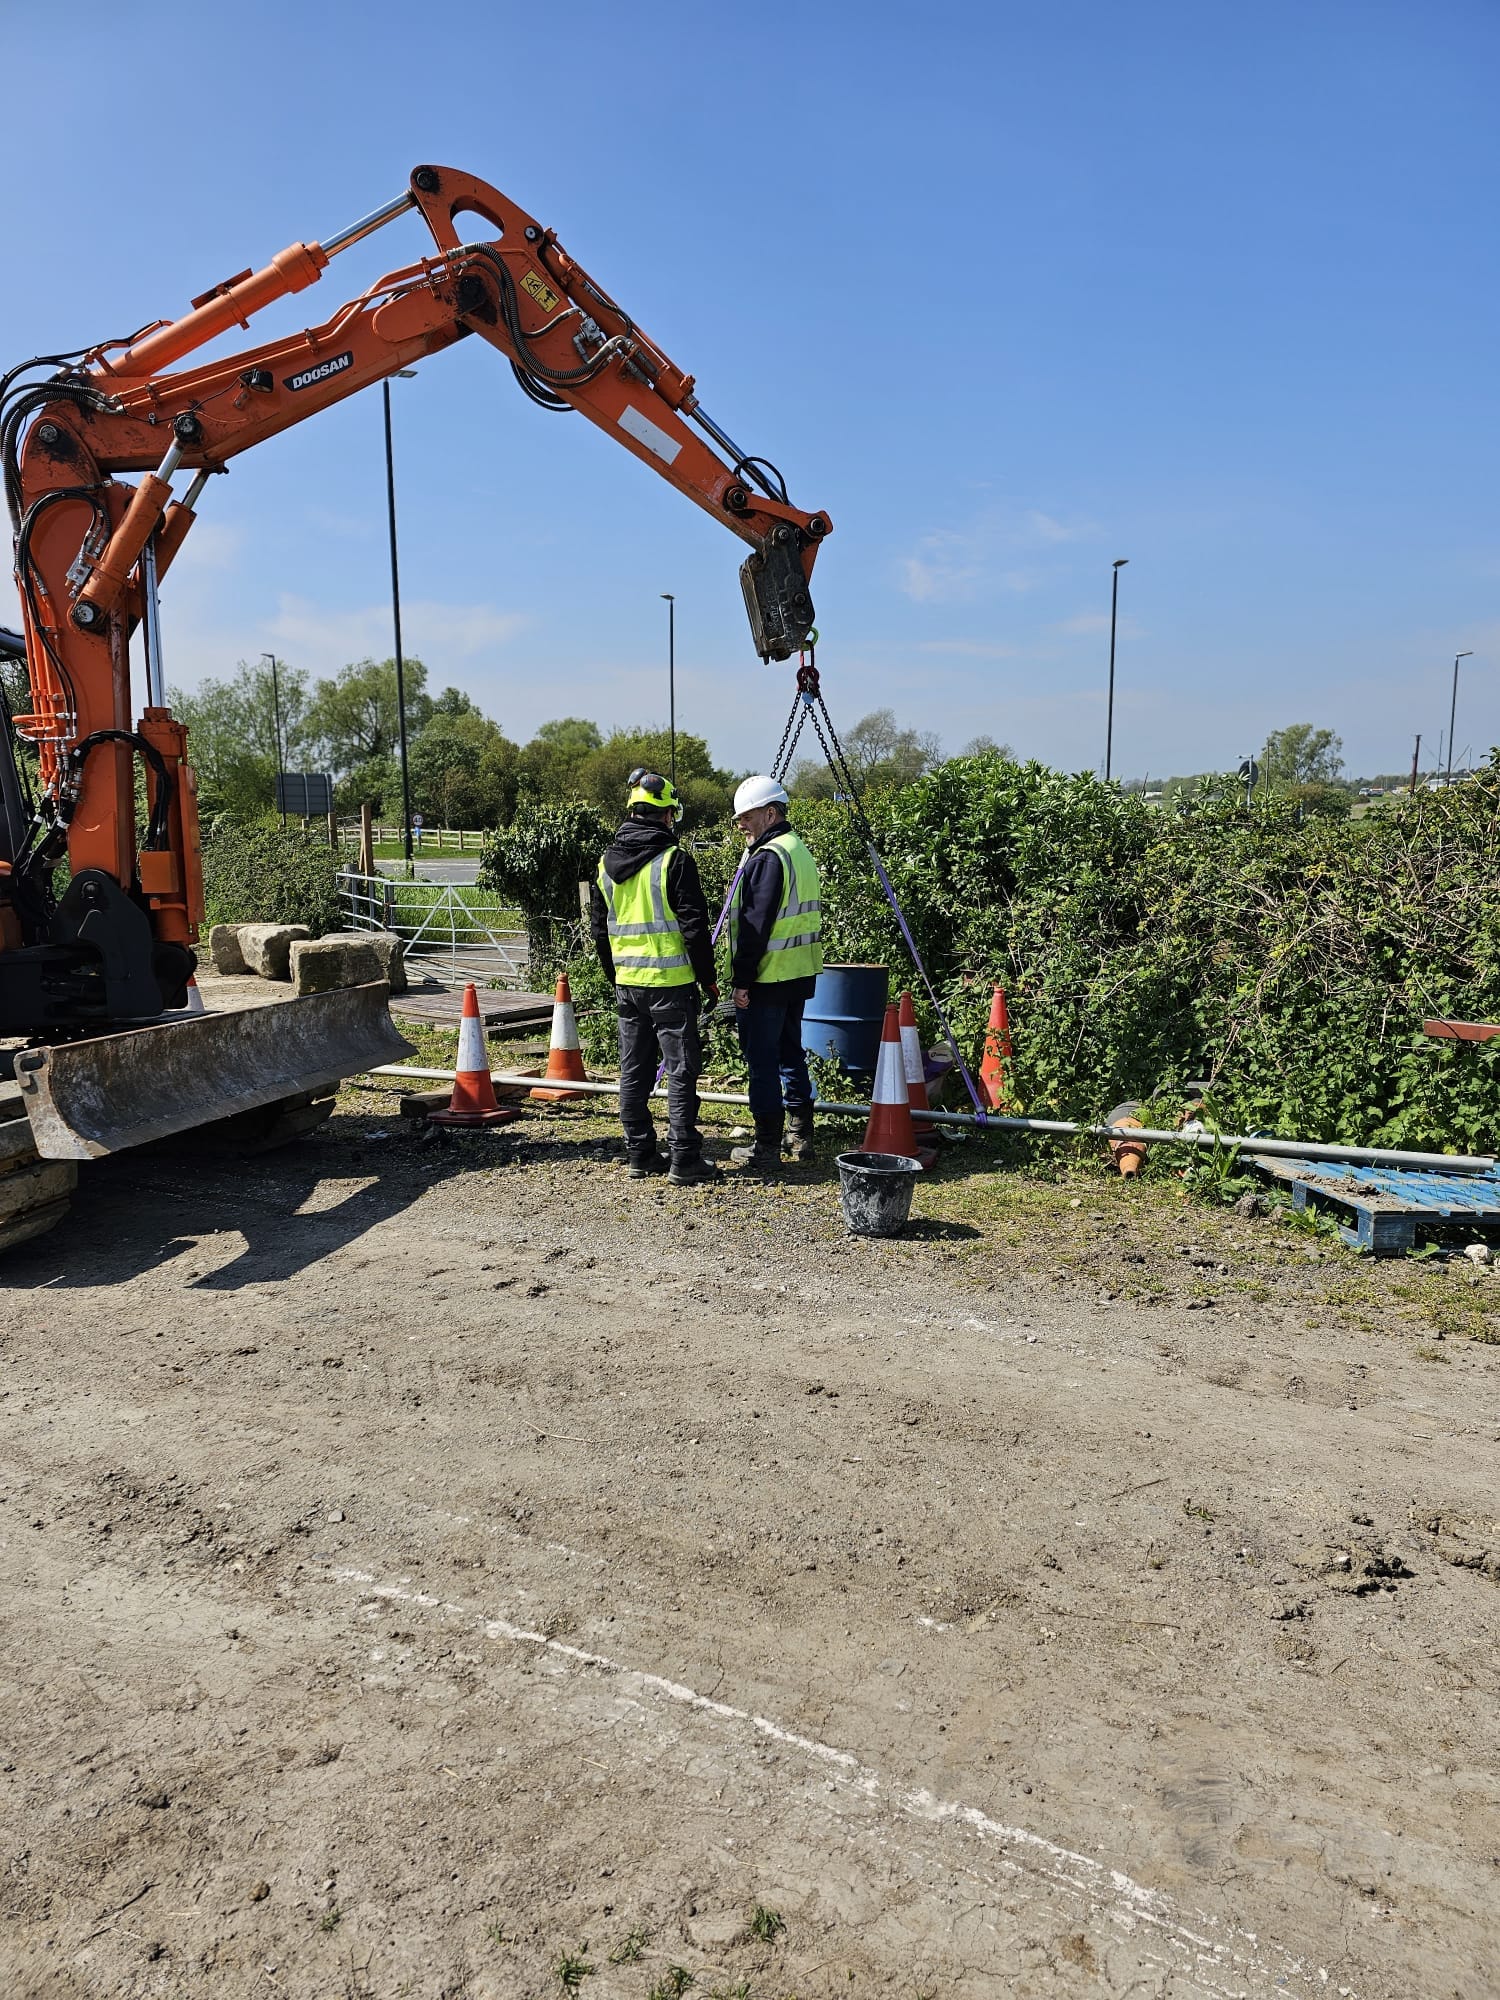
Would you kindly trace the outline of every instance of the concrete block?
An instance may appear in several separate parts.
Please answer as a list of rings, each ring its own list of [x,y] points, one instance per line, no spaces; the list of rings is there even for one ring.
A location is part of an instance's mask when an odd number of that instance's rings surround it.
[[[213,926],[209,934],[209,951],[215,971],[226,976],[244,975],[248,970],[239,940],[239,925],[218,924]]]
[[[240,949],[248,971],[267,979],[286,980],[290,975],[290,953],[293,943],[311,938],[311,933],[307,926],[246,923],[237,927]]]
[[[327,937],[313,941],[297,941],[290,946],[290,974],[296,995],[301,996],[372,983],[385,978],[380,955],[363,937]]]
[[[405,940],[393,933],[384,930],[368,931],[361,930],[330,933],[325,936],[344,941],[359,941],[371,945],[378,954],[382,967],[382,976],[387,980],[393,994],[403,993],[409,989],[404,967]]]

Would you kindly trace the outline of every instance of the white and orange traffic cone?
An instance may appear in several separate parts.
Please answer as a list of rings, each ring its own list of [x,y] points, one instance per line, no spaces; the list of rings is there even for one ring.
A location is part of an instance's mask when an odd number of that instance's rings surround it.
[[[494,1090],[475,985],[471,981],[464,991],[454,1086],[448,1109],[429,1112],[427,1122],[447,1126],[470,1127],[511,1122],[521,1114],[515,1108],[498,1106]]]
[[[195,977],[190,975],[187,985],[187,1000],[182,1012],[185,1018],[206,1014],[207,1010]]]
[[[1012,1047],[1005,990],[998,983],[994,989],[991,1012],[985,1039],[979,1078],[981,1089],[989,1109],[999,1111],[1005,1108],[1008,1095],[1008,1072],[1012,1062]]]
[[[915,1159],[920,1159],[911,1112],[896,1002],[886,1007],[872,1095],[872,1107],[861,1150]]]
[[[914,1129],[923,1122],[923,1115],[931,1112],[925,1078],[925,1063],[915,1015],[913,996],[910,991],[902,991],[899,1002],[898,1025],[909,1104]],[[929,1144],[919,1144],[916,1155],[925,1171],[931,1171],[937,1163],[937,1148]],[[923,1127],[922,1139],[930,1139],[930,1124]]]
[[[587,1081],[580,1045],[577,1024],[568,981],[565,974],[559,976],[556,987],[548,1062],[544,1077],[548,1082],[575,1083]],[[537,1087],[530,1092],[531,1098],[554,1101],[587,1097],[590,1093],[554,1088]]]
[[[1108,1146],[1122,1177],[1132,1177],[1138,1175],[1145,1156],[1145,1143],[1122,1138],[1110,1138]],[[1120,1105],[1111,1111],[1105,1122],[1110,1126],[1131,1129],[1143,1129],[1139,1104],[1132,1101]]]

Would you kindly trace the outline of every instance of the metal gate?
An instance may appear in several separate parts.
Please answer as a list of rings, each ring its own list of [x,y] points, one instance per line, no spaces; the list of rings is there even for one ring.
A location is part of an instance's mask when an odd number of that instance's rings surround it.
[[[478,985],[526,989],[529,973],[529,953],[525,931],[515,927],[515,912],[486,891],[470,884],[401,880],[381,875],[368,876],[346,868],[338,873],[340,903],[347,929],[385,929],[405,939],[407,962],[415,979],[427,975],[443,985],[460,985],[472,980]]]

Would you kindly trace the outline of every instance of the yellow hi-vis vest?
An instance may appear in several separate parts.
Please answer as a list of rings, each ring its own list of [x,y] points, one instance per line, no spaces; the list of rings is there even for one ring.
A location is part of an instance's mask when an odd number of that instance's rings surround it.
[[[596,880],[607,909],[607,925],[618,984],[669,987],[693,983],[695,977],[667,891],[666,876],[668,863],[675,849],[670,848],[654,856],[649,864],[621,883],[608,876],[601,859]]]
[[[775,852],[782,868],[782,897],[765,952],[754,974],[756,984],[814,977],[823,969],[821,880],[815,860],[798,835],[788,827],[766,843],[766,850]],[[730,913],[731,954],[737,949],[744,875],[736,885]]]

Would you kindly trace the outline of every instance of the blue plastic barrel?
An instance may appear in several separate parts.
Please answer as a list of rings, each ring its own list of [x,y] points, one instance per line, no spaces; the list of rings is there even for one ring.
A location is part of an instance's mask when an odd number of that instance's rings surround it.
[[[886,965],[844,964],[826,966],[817,979],[814,995],[805,1007],[803,1021],[803,1048],[810,1054],[836,1058],[848,1072],[872,1073],[876,1066],[880,1039],[888,999],[889,971]]]

